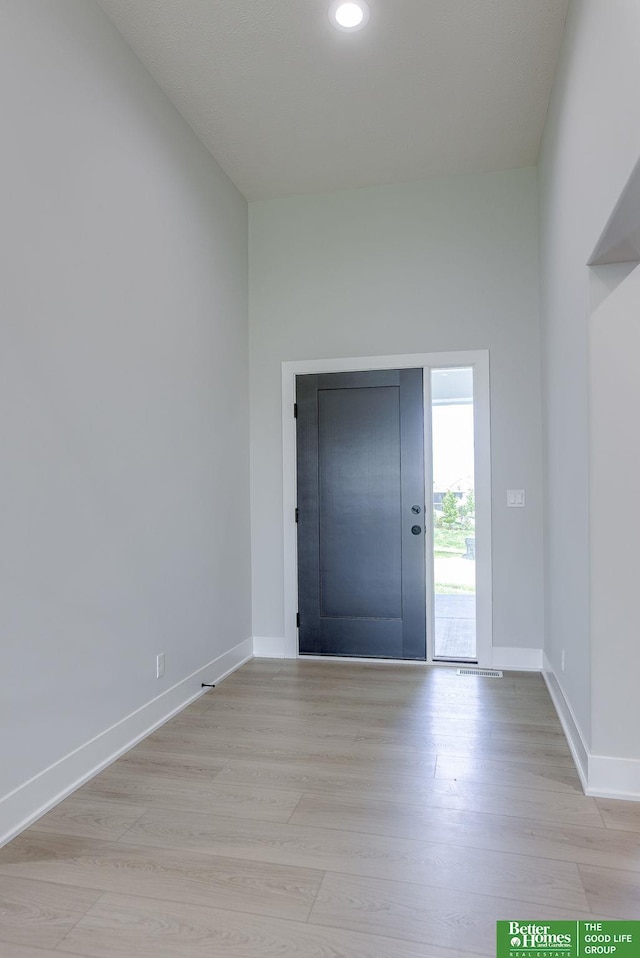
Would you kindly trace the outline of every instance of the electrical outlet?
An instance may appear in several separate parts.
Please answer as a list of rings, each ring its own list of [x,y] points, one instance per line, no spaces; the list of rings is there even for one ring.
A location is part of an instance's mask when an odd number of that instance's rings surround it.
[[[156,676],[158,679],[165,675],[165,654],[166,653],[162,652],[157,655],[156,664]]]
[[[561,669],[564,674],[566,671],[566,660],[565,651],[566,650],[562,649],[561,654]]]

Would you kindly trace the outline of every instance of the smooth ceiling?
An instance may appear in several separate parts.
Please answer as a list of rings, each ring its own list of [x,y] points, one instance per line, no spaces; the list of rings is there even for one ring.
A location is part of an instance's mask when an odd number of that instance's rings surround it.
[[[330,191],[418,179],[435,174],[499,170],[536,164],[568,4],[568,0],[370,0],[371,21],[365,30],[351,34],[335,31],[327,21],[328,0],[99,0],[115,25],[228,175],[249,200]]]

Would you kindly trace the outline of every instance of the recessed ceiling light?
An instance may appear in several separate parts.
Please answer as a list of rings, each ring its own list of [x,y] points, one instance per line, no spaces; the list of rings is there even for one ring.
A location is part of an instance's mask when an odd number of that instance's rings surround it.
[[[342,31],[347,32],[353,32],[362,28],[368,23],[370,15],[370,10],[366,0],[336,0],[331,5],[329,9],[329,18],[333,26]]]

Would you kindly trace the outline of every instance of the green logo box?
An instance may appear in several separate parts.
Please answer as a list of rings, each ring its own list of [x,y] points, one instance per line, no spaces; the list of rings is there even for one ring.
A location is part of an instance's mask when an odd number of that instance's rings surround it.
[[[616,958],[640,958],[640,921],[605,921],[497,921],[497,958],[590,958],[594,956],[612,956]]]

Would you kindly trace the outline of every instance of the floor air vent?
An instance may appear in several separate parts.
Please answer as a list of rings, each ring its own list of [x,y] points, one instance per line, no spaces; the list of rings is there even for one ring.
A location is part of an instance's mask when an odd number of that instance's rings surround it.
[[[462,676],[477,676],[495,678],[503,678],[503,672],[498,670],[494,670],[474,668],[458,668],[456,674]]]

